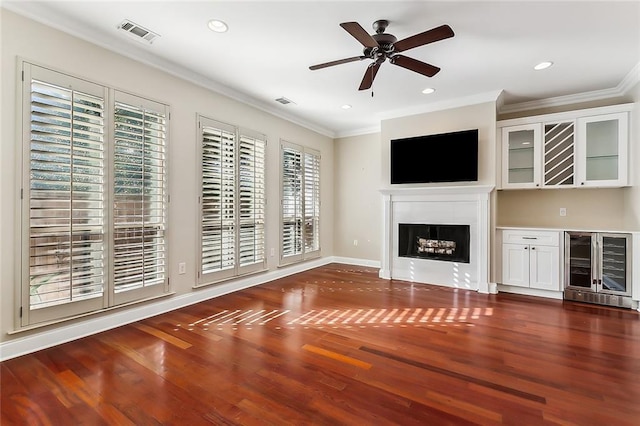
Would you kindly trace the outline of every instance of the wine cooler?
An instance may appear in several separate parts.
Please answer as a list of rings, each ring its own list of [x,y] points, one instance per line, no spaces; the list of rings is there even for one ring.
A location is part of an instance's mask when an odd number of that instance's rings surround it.
[[[565,232],[565,288],[564,299],[622,307],[631,308],[631,288],[630,265],[631,258],[630,247],[631,236],[627,234],[607,233]]]

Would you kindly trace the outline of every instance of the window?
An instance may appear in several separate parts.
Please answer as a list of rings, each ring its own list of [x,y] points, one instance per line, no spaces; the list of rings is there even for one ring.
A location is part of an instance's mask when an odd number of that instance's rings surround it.
[[[320,154],[316,151],[283,141],[281,145],[281,159],[282,163],[281,178],[282,187],[281,202],[281,263],[289,263],[313,257],[320,256],[319,226],[320,222]]]
[[[23,101],[24,176],[22,183],[22,255],[21,326],[83,314],[166,291],[166,274],[164,270],[164,238],[166,199],[165,157],[166,138],[165,105],[157,104],[155,110],[142,107],[146,100],[114,91],[105,87],[24,62]],[[152,284],[158,289],[145,292],[128,292]],[[122,97],[136,107],[119,102]],[[107,99],[115,99],[115,108]],[[128,286],[121,286],[123,276]],[[131,227],[122,232],[123,225]],[[129,294],[117,298],[118,293]]]
[[[207,284],[227,278],[265,269],[265,154],[266,138],[258,133],[241,129],[199,115],[198,122],[200,133],[201,164],[200,171],[202,182],[200,198],[200,249],[199,284]]]

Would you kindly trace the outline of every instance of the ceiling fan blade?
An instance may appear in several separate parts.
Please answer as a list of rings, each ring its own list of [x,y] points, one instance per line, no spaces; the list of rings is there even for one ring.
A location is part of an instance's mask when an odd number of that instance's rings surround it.
[[[365,90],[369,89],[372,85],[374,79],[380,67],[381,63],[374,62],[368,66],[366,70],[360,86],[358,90]]]
[[[355,22],[346,22],[339,25],[344,29],[364,46],[372,48],[379,46],[376,40],[369,34],[367,32],[359,23]]]
[[[394,55],[391,59],[391,63],[410,70],[421,74],[426,76],[431,77],[438,73],[440,70],[440,68],[427,63],[425,63],[415,59],[401,55]]]
[[[359,61],[368,58],[365,56],[358,56],[354,57],[348,58],[343,59],[315,65],[309,67],[310,70],[315,70],[333,66],[351,62]]]
[[[400,52],[405,51],[416,47],[449,38],[454,36],[454,31],[446,24],[401,40],[394,43],[394,52]]]

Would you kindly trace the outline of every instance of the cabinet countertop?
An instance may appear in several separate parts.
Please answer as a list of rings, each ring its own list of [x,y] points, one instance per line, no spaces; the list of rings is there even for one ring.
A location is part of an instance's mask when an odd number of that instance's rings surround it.
[[[496,230],[516,230],[535,231],[558,232],[586,232],[613,233],[636,234],[640,234],[640,231],[635,231],[619,229],[590,229],[580,228],[558,227],[535,227],[521,226],[523,227],[515,226],[496,226]]]

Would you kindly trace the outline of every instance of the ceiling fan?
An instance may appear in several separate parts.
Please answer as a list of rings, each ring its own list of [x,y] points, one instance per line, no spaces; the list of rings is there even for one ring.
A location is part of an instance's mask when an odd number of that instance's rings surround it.
[[[374,60],[368,66],[358,90],[366,90],[370,88],[381,64],[387,60],[391,63],[426,76],[431,77],[440,71],[439,67],[399,54],[410,49],[455,36],[453,30],[447,25],[443,25],[398,41],[394,35],[384,32],[389,24],[389,20],[377,20],[372,24],[376,34],[369,35],[363,27],[357,22],[343,22],[339,25],[364,46],[362,55],[310,66],[310,70],[315,70],[346,63],[368,59]]]

